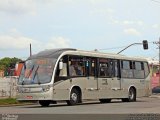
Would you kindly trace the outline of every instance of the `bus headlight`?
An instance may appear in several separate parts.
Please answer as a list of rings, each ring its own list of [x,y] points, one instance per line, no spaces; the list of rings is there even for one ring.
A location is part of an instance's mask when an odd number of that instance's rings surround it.
[[[43,92],[46,92],[50,90],[50,86],[48,84],[47,86],[43,86],[42,89]]]

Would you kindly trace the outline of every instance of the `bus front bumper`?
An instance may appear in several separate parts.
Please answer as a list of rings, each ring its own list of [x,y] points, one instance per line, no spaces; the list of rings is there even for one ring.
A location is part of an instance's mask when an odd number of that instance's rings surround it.
[[[53,100],[53,91],[51,87],[48,91],[40,91],[32,92],[34,91],[28,92],[26,92],[22,91],[18,92],[17,99],[19,101],[31,101],[46,100]]]

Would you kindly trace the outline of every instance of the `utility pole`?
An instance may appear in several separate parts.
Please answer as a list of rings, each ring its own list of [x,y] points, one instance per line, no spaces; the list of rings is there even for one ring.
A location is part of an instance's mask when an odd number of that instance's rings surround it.
[[[159,51],[159,61],[158,70],[159,82],[159,87],[160,85],[160,39],[159,37],[159,41],[153,42],[154,45],[155,43],[158,47]]]
[[[30,58],[32,55],[32,47],[30,42]]]

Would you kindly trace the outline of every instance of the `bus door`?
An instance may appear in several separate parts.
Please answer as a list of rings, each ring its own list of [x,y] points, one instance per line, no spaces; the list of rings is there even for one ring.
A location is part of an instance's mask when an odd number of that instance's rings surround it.
[[[111,80],[112,78],[111,83],[111,89],[116,91],[117,90],[121,90],[121,83],[120,70],[120,64],[119,60],[113,60],[110,62],[111,70]]]
[[[99,94],[98,83],[98,77],[97,77],[98,75],[97,70],[98,72],[97,67],[97,58],[88,58],[90,59],[86,59],[86,74],[87,72],[86,77],[86,81],[87,85],[86,88],[86,92],[85,97],[88,99],[94,99],[99,98]]]
[[[111,81],[109,63],[110,63],[110,59],[104,58],[99,58],[98,67],[98,88],[101,93],[100,95],[103,96],[107,95],[111,89]]]
[[[98,85],[97,76],[96,78],[97,74],[97,68],[96,70],[97,66],[97,59],[95,58],[86,58],[86,74],[87,78],[86,76],[87,82],[87,90],[90,92],[97,91],[98,89]]]

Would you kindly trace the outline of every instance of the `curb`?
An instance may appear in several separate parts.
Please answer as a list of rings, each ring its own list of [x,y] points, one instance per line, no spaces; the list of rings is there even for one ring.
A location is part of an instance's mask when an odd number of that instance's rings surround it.
[[[148,97],[153,98],[160,98],[160,93],[156,93],[154,94],[153,94],[150,96]]]
[[[0,105],[0,107],[7,107],[18,106],[22,106],[33,105],[37,105],[37,103],[25,103],[23,104],[5,104],[7,105],[3,104],[5,105]]]

